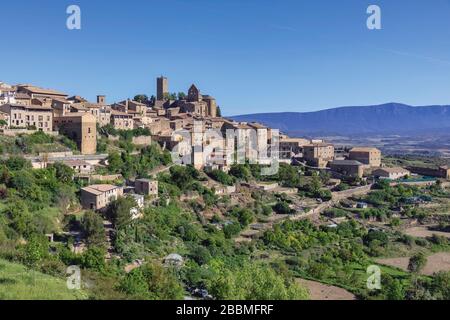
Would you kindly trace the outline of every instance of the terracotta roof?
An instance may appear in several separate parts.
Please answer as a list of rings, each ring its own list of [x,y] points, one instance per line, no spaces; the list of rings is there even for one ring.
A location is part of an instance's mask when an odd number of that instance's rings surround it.
[[[322,143],[313,143],[305,145],[304,147],[329,147],[334,145],[330,143],[320,142]]]
[[[81,102],[87,102],[87,100],[80,96],[73,96],[69,98],[66,100],[70,100],[74,101],[77,100]]]
[[[380,150],[374,147],[355,147],[350,150],[350,152],[367,152],[378,151]]]
[[[364,165],[360,162],[355,160],[335,160],[330,163],[333,165],[350,165],[360,166]]]
[[[42,110],[46,110],[50,111],[53,109],[50,107],[36,105],[32,105],[14,104],[6,104],[9,105],[12,107],[19,108],[29,109],[38,110],[36,109]]]
[[[128,116],[132,117],[132,115],[125,112],[123,112],[112,109],[111,111],[111,115],[124,116]]]
[[[81,189],[83,190],[83,191],[98,195],[100,195],[103,193],[114,190],[120,188],[118,187],[113,185],[109,185],[103,184],[101,185],[92,185]]]
[[[67,94],[51,89],[46,89],[31,85],[19,85],[17,86],[28,91],[32,93],[38,94],[57,95],[63,96],[67,96]]]

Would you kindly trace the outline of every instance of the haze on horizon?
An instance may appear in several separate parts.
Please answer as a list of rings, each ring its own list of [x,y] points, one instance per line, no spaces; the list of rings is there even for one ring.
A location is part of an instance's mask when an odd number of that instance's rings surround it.
[[[126,3],[106,0],[90,1],[85,0],[75,1],[82,9],[82,31],[70,31],[65,26],[67,17],[66,10],[72,1],[47,0],[37,1],[28,0],[20,2],[7,2],[2,5],[3,14],[0,25],[7,35],[0,44],[0,58],[2,62],[0,80],[9,83],[30,83],[84,96],[92,101],[97,94],[107,94],[109,103],[142,93],[150,95],[155,93],[155,78],[162,74],[169,77],[171,92],[185,91],[194,82],[203,93],[215,96],[225,115],[276,112],[306,112],[336,107],[381,104],[392,101],[413,105],[435,105],[450,104],[450,0],[435,0],[432,5],[424,1],[379,1],[349,0],[344,2],[283,0],[279,1],[259,0],[237,1],[182,0],[152,1],[131,0]],[[382,30],[368,30],[366,26],[366,9],[371,4],[378,4],[382,11]]]

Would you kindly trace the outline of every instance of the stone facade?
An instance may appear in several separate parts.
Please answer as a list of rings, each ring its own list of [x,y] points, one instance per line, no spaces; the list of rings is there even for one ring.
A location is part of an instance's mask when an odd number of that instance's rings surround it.
[[[334,159],[334,147],[332,144],[324,143],[314,143],[312,144],[308,144],[303,147],[303,157],[309,165],[314,167],[323,168],[327,167],[328,163]]]
[[[374,171],[373,170],[373,174],[375,177],[388,179],[395,180],[403,178],[410,175],[412,173],[408,170],[403,168],[397,167],[395,168],[381,168]]]
[[[7,114],[9,118],[9,127],[26,128],[34,127],[38,130],[45,132],[49,132],[53,131],[53,113],[51,107],[45,107],[32,105],[10,104],[6,104],[1,106],[0,107],[0,111]]]
[[[64,116],[54,118],[54,125],[56,130],[65,135],[76,142],[78,147],[82,154],[95,154],[97,146],[97,133],[96,118],[90,113],[70,113]]]
[[[116,200],[123,195],[123,188],[111,185],[92,185],[81,189],[81,204],[84,209],[89,210],[101,210],[106,208],[112,201]]]
[[[364,147],[358,147],[351,149],[349,153],[349,159],[358,161],[364,164],[365,165],[372,167],[380,167],[381,165],[381,152],[380,150],[376,148]]]
[[[364,165],[361,163],[357,161],[351,160],[335,160],[331,162],[330,161],[329,166],[332,171],[348,177],[356,177],[361,178],[363,177],[364,169]]]
[[[115,129],[120,130],[131,130],[134,128],[134,124],[133,115],[123,112],[115,110],[111,110],[111,123],[114,127]]]
[[[166,97],[169,92],[169,87],[168,78],[162,76],[157,78],[157,100],[161,101],[165,100]]]
[[[144,179],[137,179],[135,182],[135,192],[146,196],[158,196],[158,181],[154,180]]]

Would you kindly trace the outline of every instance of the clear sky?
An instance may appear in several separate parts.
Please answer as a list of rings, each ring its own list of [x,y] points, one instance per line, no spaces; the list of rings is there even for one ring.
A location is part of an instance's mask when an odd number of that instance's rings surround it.
[[[0,42],[0,80],[9,83],[30,83],[80,95],[93,100],[97,94],[106,94],[109,103],[142,93],[150,95],[155,93],[155,77],[162,74],[170,78],[171,92],[186,91],[191,83],[195,83],[203,93],[215,96],[225,115],[266,112],[291,111],[310,111],[339,106],[375,104],[389,102],[400,102],[415,105],[450,104],[450,0],[339,0],[130,0],[126,1],[106,0],[26,0],[22,1],[2,1],[0,24],[2,35]],[[71,30],[66,29],[66,8],[72,4],[80,5],[82,14],[82,30]],[[367,7],[372,4],[380,5],[382,12],[382,30],[367,30]]]

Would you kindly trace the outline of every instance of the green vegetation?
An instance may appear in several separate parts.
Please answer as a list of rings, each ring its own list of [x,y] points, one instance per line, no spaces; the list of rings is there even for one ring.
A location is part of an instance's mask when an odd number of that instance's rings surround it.
[[[421,239],[402,234],[402,229],[409,219],[428,220],[431,214],[419,204],[446,200],[450,193],[439,185],[425,188],[402,186],[391,187],[385,182],[378,183],[370,194],[345,200],[352,203],[366,202],[369,207],[361,210],[343,202],[325,211],[322,216],[309,220],[297,220],[299,211],[306,212],[322,201],[331,199],[328,175],[305,172],[298,168],[282,164],[277,175],[262,178],[260,166],[247,164],[233,166],[228,174],[218,170],[202,172],[191,166],[171,166],[171,155],[156,145],[140,147],[132,144],[133,137],[149,134],[143,131],[115,132],[105,127],[99,148],[109,153],[108,166],[99,169],[98,173],[120,174],[129,179],[153,177],[159,181],[159,199],[149,199],[140,219],[132,219],[129,211],[137,205],[134,198],[124,196],[112,201],[104,213],[81,210],[79,198],[80,185],[73,179],[74,171],[61,163],[52,164],[47,169],[31,170],[30,162],[16,156],[0,161],[0,281],[7,285],[0,287],[0,296],[16,299],[179,299],[192,295],[196,289],[206,290],[214,299],[308,299],[308,292],[295,281],[302,278],[345,288],[363,299],[444,299],[449,297],[449,273],[442,273],[431,276],[421,275],[427,256],[434,252],[449,251],[449,240],[439,235]],[[377,259],[399,254],[410,259],[410,272],[383,266],[383,290],[369,291],[366,286],[368,266],[376,264]],[[210,188],[210,178],[227,187],[239,182],[264,183],[278,182],[282,186],[299,190],[288,195],[252,189],[244,185],[233,195],[219,196]],[[83,269],[83,291],[74,292],[63,290],[66,268],[73,264]],[[42,145],[55,142],[52,137],[38,134],[21,139],[24,146]],[[179,254],[181,261],[173,265],[164,258],[173,254]],[[448,231],[448,224],[443,218],[435,230]],[[32,274],[38,274],[36,288],[29,288]],[[338,226],[330,226],[329,218],[343,218]],[[338,188],[344,190],[354,185],[347,180]],[[24,275],[16,278],[13,274],[15,269],[24,270]],[[119,135],[118,141],[108,140],[107,135]],[[255,236],[252,241],[244,241],[247,233]],[[49,243],[47,234],[55,235],[55,242]],[[57,296],[50,294],[55,288],[60,288]],[[113,223],[110,228],[103,220]]]
[[[45,134],[44,132],[39,131],[30,135],[26,134],[19,135],[16,137],[0,136],[0,154],[21,155],[29,154],[34,155],[46,153],[56,152],[77,151],[77,146],[73,141],[63,136],[53,136]]]
[[[108,159],[109,165],[106,173],[115,174],[121,173],[123,177],[128,178],[133,176],[144,177],[148,177],[150,171],[161,165],[167,165],[171,163],[171,157],[169,152],[162,152],[159,146],[153,144],[142,149],[139,154],[132,154],[128,151],[119,153],[120,152],[114,152],[110,153]]]
[[[75,291],[67,289],[66,281],[65,279],[43,274],[42,273],[27,269],[25,266],[0,259],[0,300],[77,300],[86,299],[87,295],[82,291]]]

